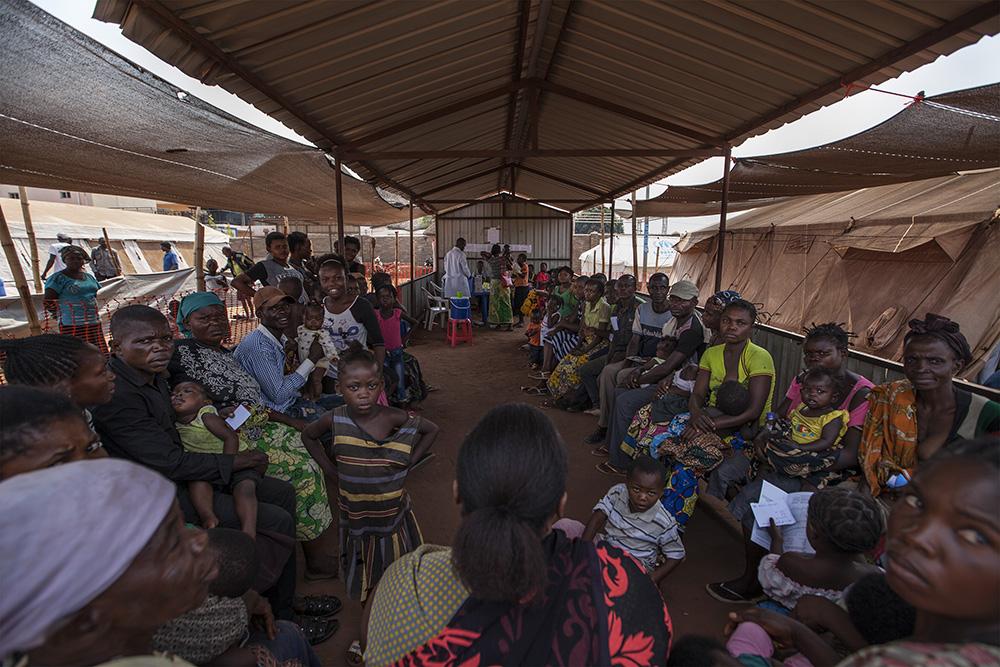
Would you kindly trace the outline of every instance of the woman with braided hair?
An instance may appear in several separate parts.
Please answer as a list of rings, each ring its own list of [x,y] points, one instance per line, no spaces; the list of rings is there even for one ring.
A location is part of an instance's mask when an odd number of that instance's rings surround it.
[[[780,605],[792,610],[803,595],[821,596],[835,602],[840,601],[850,586],[868,574],[880,571],[877,567],[864,563],[859,557],[877,546],[886,526],[882,514],[873,499],[866,495],[843,487],[835,487],[815,492],[809,500],[806,529],[809,542],[815,551],[814,555],[795,552],[783,553],[782,534],[780,529],[772,525],[769,531],[771,535],[771,553],[763,558],[758,569],[758,578],[765,594]]]
[[[46,334],[20,339],[0,340],[4,375],[8,383],[52,389],[67,396],[83,414],[88,424],[92,424],[90,410],[111,401],[115,386],[115,375],[108,366],[106,356],[94,345],[74,336]],[[89,453],[104,455],[98,440]]]
[[[903,365],[906,378],[874,387],[869,398],[869,411],[864,426],[859,453],[859,460],[865,481],[872,495],[888,505],[912,476],[919,463],[927,459],[959,438],[972,438],[1000,433],[1000,404],[956,387],[952,380],[972,358],[970,347],[958,324],[945,317],[929,313],[923,318],[909,321],[909,331],[904,338]]]

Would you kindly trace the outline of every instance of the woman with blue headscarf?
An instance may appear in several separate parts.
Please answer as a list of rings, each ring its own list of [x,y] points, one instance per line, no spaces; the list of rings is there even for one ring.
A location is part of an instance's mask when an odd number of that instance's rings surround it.
[[[297,504],[297,536],[303,546],[309,579],[330,578],[336,575],[336,565],[332,553],[326,553],[321,538],[333,521],[328,499],[325,478],[318,460],[327,456],[323,450],[309,451],[304,447],[299,432],[304,423],[267,408],[262,401],[261,388],[256,379],[245,371],[222,344],[229,334],[229,322],[226,308],[218,296],[210,292],[197,292],[187,296],[181,301],[177,316],[178,328],[186,338],[177,342],[169,368],[171,385],[186,380],[196,381],[204,387],[217,407],[244,405],[252,414],[239,429],[240,437],[255,443],[256,448],[267,453],[270,462],[266,474],[289,482],[296,488]]]

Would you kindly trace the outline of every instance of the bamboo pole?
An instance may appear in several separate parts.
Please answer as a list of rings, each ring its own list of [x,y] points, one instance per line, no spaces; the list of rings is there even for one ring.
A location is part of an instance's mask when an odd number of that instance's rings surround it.
[[[286,237],[289,233],[289,221],[287,216],[283,216],[283,232]]]
[[[413,204],[411,199],[409,202],[409,227],[410,269],[409,278],[410,304],[411,310],[415,302],[415,298],[414,294],[415,288],[415,252],[414,229]]]
[[[253,235],[252,224],[247,227],[248,232],[248,236],[250,256],[251,260],[255,260],[254,254]]]
[[[204,264],[204,255],[205,233],[204,227],[200,221],[201,207],[196,207],[194,220],[195,224],[194,259],[196,274],[196,283],[198,291],[206,291]]]
[[[605,213],[603,201],[600,206],[600,240],[601,248],[600,252],[601,258],[602,273],[608,275],[605,252]]]
[[[327,225],[328,229],[328,234],[329,252],[334,252],[333,225]]]
[[[655,264],[654,273],[660,272],[659,271],[659,265],[660,267],[659,260],[660,250],[659,245],[657,245],[655,253]]]
[[[730,175],[731,146],[727,146],[725,150],[724,161],[724,170],[722,188],[722,196],[720,206],[720,218],[718,238],[718,248],[716,258],[715,289],[716,293],[721,290],[724,262],[725,240],[729,191]]]
[[[42,293],[43,289],[40,272],[38,249],[31,216],[30,211],[30,204],[25,186],[19,186],[18,189],[22,215],[29,246],[33,280],[36,293]]]
[[[106,228],[102,227],[102,234],[105,241],[105,245],[108,250],[113,263],[118,271],[120,275],[125,275],[120,261],[116,253],[112,248],[110,239]]]
[[[41,326],[38,319],[38,315],[34,308],[31,295],[20,260],[15,247],[6,218],[0,207],[0,241],[18,292],[28,322],[30,335],[41,335]]]
[[[633,261],[633,275],[638,279],[639,274],[638,267],[637,229],[637,222],[635,213],[636,207],[636,192],[633,190],[631,197],[632,212],[631,217]]]

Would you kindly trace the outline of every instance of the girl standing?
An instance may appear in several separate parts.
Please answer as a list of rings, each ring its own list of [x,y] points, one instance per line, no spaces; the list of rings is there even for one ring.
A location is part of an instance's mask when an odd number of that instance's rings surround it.
[[[421,388],[422,380],[417,361],[410,357],[417,370],[416,377],[408,378],[406,356],[404,349],[403,321],[409,325],[409,330],[419,326],[419,322],[404,311],[398,304],[396,289],[390,284],[380,286],[376,294],[378,307],[376,313],[386,350],[385,367],[390,368],[396,377],[395,398],[400,406],[405,407],[412,400],[421,400],[425,393]]]
[[[424,457],[438,434],[438,427],[430,421],[398,409],[379,405],[377,400],[383,389],[382,366],[370,352],[355,345],[339,356],[337,389],[347,404],[327,413],[302,432],[303,443],[317,446],[323,434],[333,431],[332,453],[336,461],[339,481],[340,533],[340,553],[346,588],[350,597],[364,603],[390,564],[423,543],[419,527],[412,512],[410,499],[404,487],[407,471]],[[347,653],[352,664],[360,663],[361,649],[359,641],[355,641]]]
[[[82,339],[96,346],[106,356],[109,352],[100,321],[96,296],[100,285],[94,276],[84,270],[84,265],[91,261],[89,255],[79,246],[67,245],[60,250],[61,258],[67,267],[48,278],[45,284],[44,299],[44,308],[54,316],[58,316],[60,333],[71,335]]]

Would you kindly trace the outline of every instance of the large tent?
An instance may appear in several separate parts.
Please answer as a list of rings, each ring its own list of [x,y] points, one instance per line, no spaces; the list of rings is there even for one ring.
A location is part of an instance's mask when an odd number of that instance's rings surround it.
[[[843,321],[858,334],[856,349],[898,361],[907,321],[929,312],[942,313],[959,322],[973,349],[975,361],[962,375],[974,379],[985,357],[1000,340],[1000,169],[981,172],[853,191],[804,197],[744,214],[733,220],[727,231],[722,287],[742,291],[761,304],[763,322],[794,332],[814,322]],[[712,294],[719,235],[711,228],[687,235],[680,244],[670,279],[690,278],[700,286],[702,300]]]

